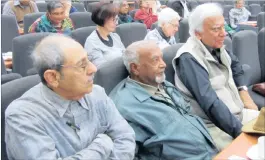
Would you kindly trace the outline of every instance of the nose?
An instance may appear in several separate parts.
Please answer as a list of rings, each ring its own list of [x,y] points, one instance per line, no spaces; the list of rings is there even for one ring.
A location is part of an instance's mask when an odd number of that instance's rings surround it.
[[[87,75],[93,74],[97,72],[97,68],[93,63],[89,62],[90,64],[88,66],[87,71]]]
[[[221,33],[220,31],[220,36],[226,36],[226,33],[225,28],[222,28]]]
[[[159,67],[164,69],[165,67],[166,69],[166,64],[162,58],[161,59]]]

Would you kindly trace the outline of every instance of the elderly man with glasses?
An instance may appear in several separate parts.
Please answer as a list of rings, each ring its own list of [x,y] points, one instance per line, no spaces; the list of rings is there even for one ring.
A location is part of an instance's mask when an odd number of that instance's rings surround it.
[[[225,50],[224,41],[226,35],[225,28],[225,23],[222,9],[217,4],[211,3],[208,3],[197,6],[191,14],[189,18],[189,32],[191,36],[183,46],[177,51],[176,56],[173,60],[173,65],[175,69],[175,86],[180,89],[182,93],[191,98],[191,105],[193,108],[193,113],[201,117],[206,124],[213,138],[219,149],[223,149],[225,147],[235,138],[241,133],[242,124],[243,124],[258,116],[258,108],[249,95],[247,89],[244,74],[244,72],[240,63],[236,56]]]
[[[93,84],[93,78],[97,68],[87,59],[87,53],[79,43],[66,36],[57,34],[49,36],[42,40],[35,49],[32,55],[35,66],[40,76],[42,82],[32,88],[19,98],[11,103],[6,110],[6,128],[5,139],[9,159],[92,159],[98,159],[133,160],[135,149],[135,137],[134,132],[123,117],[119,113],[114,104],[101,87]]]

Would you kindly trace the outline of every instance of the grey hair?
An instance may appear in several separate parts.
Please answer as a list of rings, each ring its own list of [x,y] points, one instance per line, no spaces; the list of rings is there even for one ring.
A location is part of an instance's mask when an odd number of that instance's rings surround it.
[[[125,0],[114,0],[113,3],[115,6],[120,8],[124,1],[127,1]]]
[[[64,49],[71,46],[71,43],[75,42],[74,40],[64,35],[57,34],[53,34],[44,38],[37,44],[36,45],[31,55],[31,57],[33,61],[33,65],[34,67],[37,71],[40,77],[43,84],[47,85],[47,84],[44,78],[44,72],[49,69],[55,70],[59,72],[61,71],[61,65],[64,64],[64,60],[65,58],[64,53]],[[69,41],[61,41],[64,40],[66,39]]]
[[[139,62],[139,51],[142,49],[147,49],[151,47],[152,48],[154,47],[149,45],[152,44],[158,45],[157,44],[155,41],[151,40],[142,40],[140,41],[134,42],[128,46],[124,52],[123,51],[123,56],[122,56],[124,64],[129,73],[131,73],[130,65],[131,63],[135,63],[138,64]]]
[[[64,7],[63,3],[58,0],[56,1],[57,0],[53,1],[49,1],[47,4],[47,10],[50,14],[54,9],[59,8],[64,8]]]
[[[190,15],[189,20],[189,32],[192,38],[193,37],[197,36],[195,34],[196,30],[198,32],[202,32],[203,30],[203,23],[205,19],[214,16],[223,16],[223,10],[218,4],[214,3],[206,3],[198,6],[194,9]]]
[[[166,8],[162,9],[160,13],[158,15],[158,26],[160,26],[161,28],[162,24],[166,23],[170,23],[172,20],[177,19],[179,22],[180,18],[180,17],[178,13],[172,9],[170,8]]]

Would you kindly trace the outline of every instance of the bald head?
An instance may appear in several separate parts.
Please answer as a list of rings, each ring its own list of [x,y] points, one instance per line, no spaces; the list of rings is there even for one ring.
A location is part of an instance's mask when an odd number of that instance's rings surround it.
[[[133,43],[129,46],[127,48],[123,56],[124,63],[127,69],[130,73],[131,78],[142,83],[154,86],[156,86],[160,83],[161,83],[165,80],[165,76],[164,72],[166,65],[163,60],[163,55],[158,45],[153,41],[139,41]]]
[[[130,64],[133,63],[139,63],[140,58],[144,55],[153,53],[150,51],[154,50],[159,49],[159,46],[155,43],[157,42],[153,41],[141,40],[143,41],[138,41],[133,43],[127,47],[123,55],[123,58],[124,64],[129,72],[130,72]]]

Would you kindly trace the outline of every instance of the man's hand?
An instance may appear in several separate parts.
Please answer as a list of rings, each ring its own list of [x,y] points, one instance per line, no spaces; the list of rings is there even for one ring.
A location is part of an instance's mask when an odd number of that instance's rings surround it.
[[[240,96],[242,101],[244,104],[245,108],[249,109],[258,110],[258,107],[257,106],[253,101],[248,92],[249,91],[241,90],[243,91],[239,91]]]

